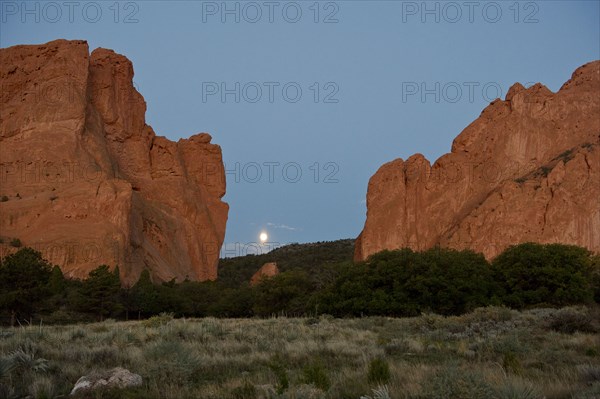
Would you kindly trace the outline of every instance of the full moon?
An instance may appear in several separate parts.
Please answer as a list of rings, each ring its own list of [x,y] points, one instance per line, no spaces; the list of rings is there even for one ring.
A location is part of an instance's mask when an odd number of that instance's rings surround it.
[[[262,242],[266,242],[268,240],[268,236],[266,232],[261,232],[259,236],[260,241]]]

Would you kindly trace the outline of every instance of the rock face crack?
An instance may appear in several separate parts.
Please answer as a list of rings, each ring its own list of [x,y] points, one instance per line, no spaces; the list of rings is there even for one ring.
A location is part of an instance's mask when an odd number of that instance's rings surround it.
[[[542,235],[544,234],[548,221],[548,210],[554,197],[554,191],[550,186],[549,190],[550,194],[550,200],[546,203],[545,208],[543,214],[543,218]]]

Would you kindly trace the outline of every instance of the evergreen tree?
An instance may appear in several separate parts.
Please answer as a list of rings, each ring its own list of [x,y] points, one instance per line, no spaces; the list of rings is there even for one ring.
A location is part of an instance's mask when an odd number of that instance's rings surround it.
[[[130,290],[131,304],[131,309],[133,312],[137,312],[139,317],[143,316],[148,316],[160,313],[162,311],[160,301],[159,288],[152,283],[149,271],[145,269],[137,282]]]
[[[41,253],[30,248],[22,248],[17,252],[7,256],[0,261],[0,309],[4,312],[9,312],[11,316],[11,325],[14,325],[17,317],[30,317],[34,312],[40,308],[43,301],[51,295],[48,285],[52,269],[50,264],[42,258]]]
[[[51,271],[47,286],[50,296],[47,301],[44,302],[43,311],[49,313],[51,313],[59,309],[67,304],[67,297],[68,283],[61,270],[58,266],[54,266]]]
[[[102,265],[89,273],[88,278],[82,283],[77,300],[77,307],[80,311],[92,313],[96,314],[101,321],[108,316],[117,314],[123,310],[123,306],[120,300],[121,286],[118,266],[111,272],[107,265]]]
[[[67,283],[61,270],[59,266],[54,266],[49,277],[48,288],[53,295],[62,295],[66,291]]]

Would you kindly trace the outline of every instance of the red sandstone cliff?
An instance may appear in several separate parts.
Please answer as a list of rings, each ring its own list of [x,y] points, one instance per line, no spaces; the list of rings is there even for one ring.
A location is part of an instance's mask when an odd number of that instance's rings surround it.
[[[480,252],[490,259],[510,245],[528,241],[544,243],[561,243],[581,245],[597,253],[600,248],[600,60],[578,68],[556,94],[540,84],[527,89],[516,83],[507,94],[505,100],[496,100],[483,110],[482,114],[454,140],[451,152],[440,157],[433,165],[419,153],[405,160],[398,159],[382,166],[370,180],[367,195],[367,220],[356,244],[355,260],[363,260],[380,250],[407,247],[419,250],[430,248],[436,245],[460,249],[468,248]]]
[[[229,205],[220,200],[225,193],[225,179],[220,147],[210,143],[212,137],[204,133],[174,142],[159,136],[145,122],[146,103],[133,85],[133,66],[127,58],[108,49],[96,49],[90,54],[86,41],[57,40],[43,45],[26,45],[0,49],[0,173],[0,234],[4,251],[10,250],[6,244],[16,237],[25,245],[38,249],[53,263],[58,264],[68,276],[83,277],[100,264],[119,265],[124,282],[130,284],[136,281],[143,269],[147,268],[156,280],[185,279],[200,280],[215,279],[220,248],[224,237]]]

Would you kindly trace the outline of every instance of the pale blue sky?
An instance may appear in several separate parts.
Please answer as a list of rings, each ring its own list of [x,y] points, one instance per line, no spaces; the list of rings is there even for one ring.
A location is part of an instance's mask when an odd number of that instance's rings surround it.
[[[91,48],[106,47],[124,54],[134,62],[136,85],[148,103],[147,121],[157,133],[174,140],[199,132],[209,132],[222,148],[227,168],[233,171],[239,162],[239,182],[233,172],[229,173],[226,200],[231,206],[225,241],[230,245],[255,241],[261,228],[269,231],[271,240],[279,243],[330,240],[358,236],[364,222],[366,209],[364,201],[369,177],[385,162],[420,152],[432,161],[449,150],[454,137],[477,117],[499,88],[503,97],[513,82],[542,82],[555,92],[576,67],[600,57],[599,1],[406,2],[400,1],[196,2],[192,1],[76,2],[71,7],[62,2],[25,2],[1,1],[0,46],[41,43],[60,38],[88,40]],[[439,103],[431,93],[422,100],[420,94],[408,95],[407,90],[422,87],[434,88],[439,81]],[[239,81],[239,103],[231,93],[220,99],[221,86],[232,90]],[[256,164],[261,165],[262,175],[256,182]],[[468,85],[474,86],[474,98],[469,98]],[[303,95],[292,103],[299,87]],[[296,183],[296,174],[298,166],[303,174]],[[273,99],[269,99],[269,87],[273,87]],[[275,174],[269,182],[269,167]],[[261,88],[262,96],[257,98],[257,87]]]

